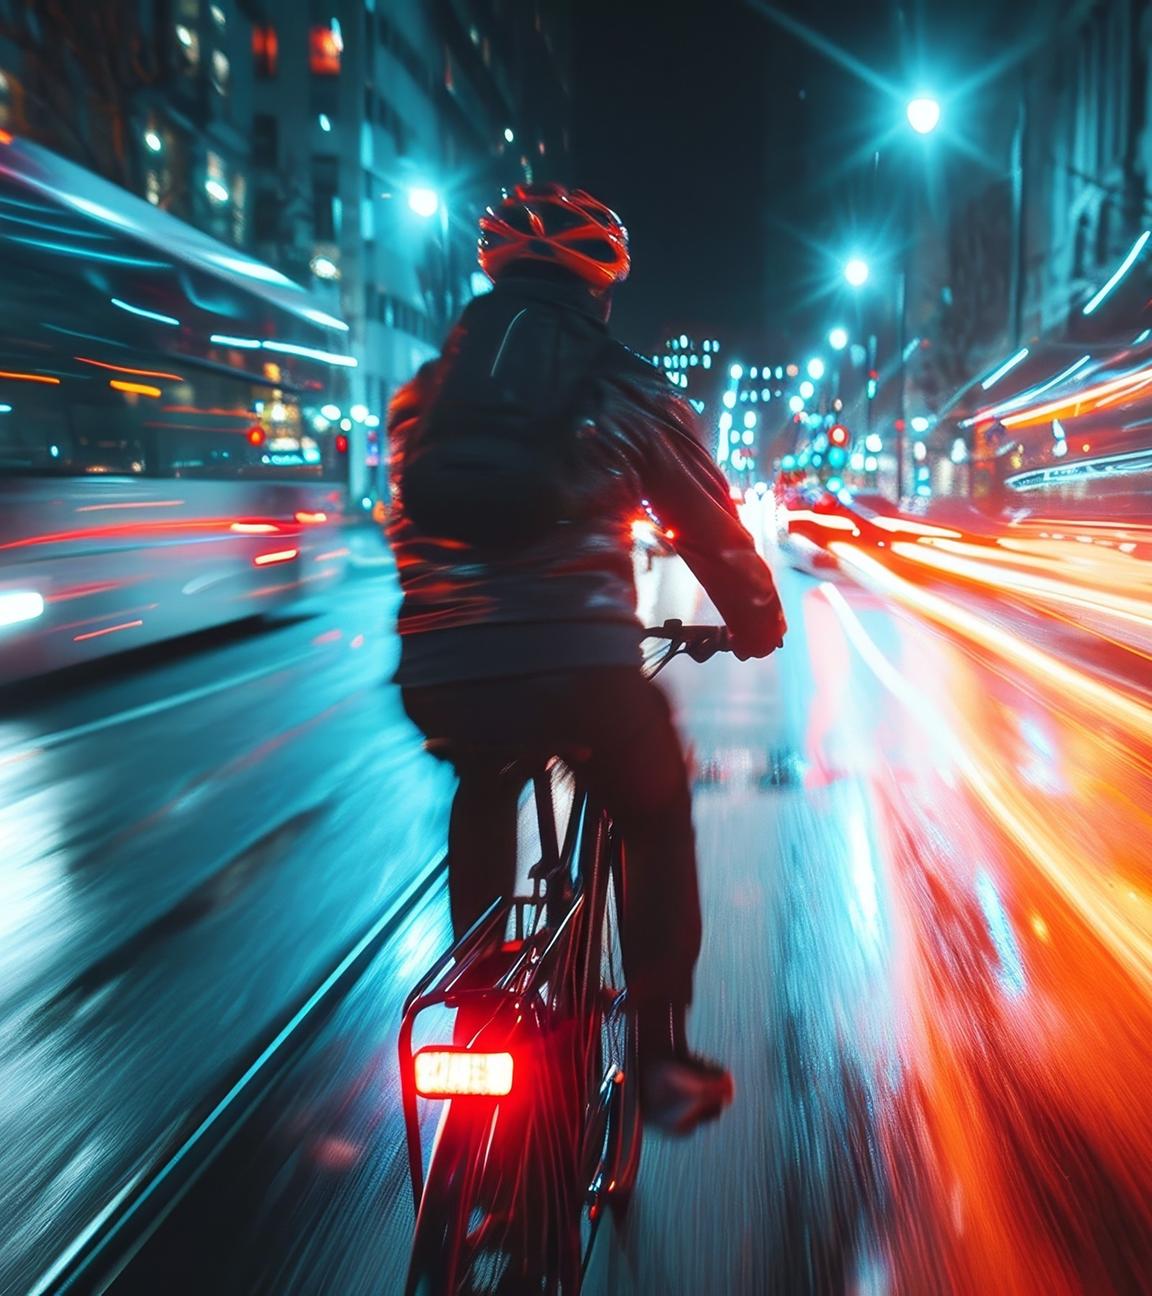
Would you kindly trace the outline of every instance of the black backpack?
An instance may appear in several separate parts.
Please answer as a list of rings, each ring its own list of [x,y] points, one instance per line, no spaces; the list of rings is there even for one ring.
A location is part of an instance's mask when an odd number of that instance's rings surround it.
[[[404,514],[424,533],[481,548],[506,549],[532,543],[572,516],[576,498],[573,486],[580,423],[588,417],[592,378],[597,358],[611,345],[604,326],[588,314],[549,301],[492,293],[471,303],[447,344],[430,399],[409,438],[398,480]]]

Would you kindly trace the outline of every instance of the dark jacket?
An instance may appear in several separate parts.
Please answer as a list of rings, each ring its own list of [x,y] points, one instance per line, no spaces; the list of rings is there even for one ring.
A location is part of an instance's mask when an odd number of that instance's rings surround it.
[[[776,643],[779,604],[772,576],[736,515],[727,483],[697,438],[693,411],[657,369],[609,337],[592,300],[581,288],[535,280],[505,280],[466,309],[455,330],[503,327],[525,304],[544,304],[559,313],[540,365],[554,368],[556,381],[571,381],[565,371],[573,355],[596,358],[587,384],[573,514],[544,538],[517,552],[497,556],[419,532],[405,514],[399,479],[406,445],[445,358],[432,361],[395,394],[388,416],[393,503],[389,530],[403,595],[399,617],[402,651],[398,681],[410,685],[434,684],[540,670],[637,662],[638,644],[631,529],[645,502],[675,537],[675,548],[706,589],[744,653],[767,653]],[[589,352],[589,331],[598,331],[603,340]]]

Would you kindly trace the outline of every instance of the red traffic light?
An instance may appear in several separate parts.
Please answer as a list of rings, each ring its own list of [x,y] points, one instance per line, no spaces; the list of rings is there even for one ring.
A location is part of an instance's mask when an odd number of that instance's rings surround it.
[[[828,436],[830,445],[836,447],[847,447],[849,440],[849,433],[846,427],[841,424],[834,424],[829,430]]]
[[[349,447],[349,440],[346,434],[340,433],[335,437],[335,448],[338,454],[347,454]]]
[[[247,440],[253,447],[257,447],[261,446],[265,443],[266,437],[264,430],[259,426],[252,426],[247,433]]]

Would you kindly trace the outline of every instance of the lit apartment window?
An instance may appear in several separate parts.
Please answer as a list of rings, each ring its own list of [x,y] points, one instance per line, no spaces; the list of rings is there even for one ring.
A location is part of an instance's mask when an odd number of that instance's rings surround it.
[[[258,79],[271,79],[276,77],[278,68],[278,36],[275,28],[271,26],[255,26],[252,35],[252,44],[255,74]]]
[[[324,76],[336,76],[340,73],[343,42],[338,30],[329,25],[320,25],[310,28],[310,69],[313,75]]]

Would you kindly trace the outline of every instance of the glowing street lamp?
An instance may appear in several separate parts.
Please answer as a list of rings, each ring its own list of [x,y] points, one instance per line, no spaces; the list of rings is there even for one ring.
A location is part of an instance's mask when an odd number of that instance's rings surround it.
[[[860,288],[866,283],[870,275],[870,268],[867,262],[859,257],[853,257],[846,262],[843,270],[844,276],[849,285],[855,288]]]
[[[839,351],[844,350],[848,343],[849,339],[847,331],[842,327],[838,326],[831,329],[828,335],[828,343],[834,350]]]
[[[440,207],[440,200],[436,191],[427,187],[414,187],[408,191],[408,205],[415,214],[423,218],[430,218],[436,214]]]
[[[818,357],[814,357],[808,361],[806,368],[809,378],[815,381],[819,381],[825,376],[826,368],[824,361]]]
[[[923,135],[931,134],[940,123],[941,109],[939,102],[930,96],[917,96],[909,101],[906,107],[906,113],[909,124],[916,133]]]

